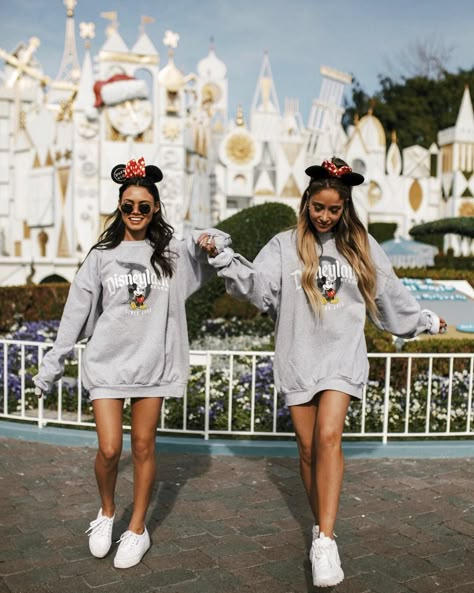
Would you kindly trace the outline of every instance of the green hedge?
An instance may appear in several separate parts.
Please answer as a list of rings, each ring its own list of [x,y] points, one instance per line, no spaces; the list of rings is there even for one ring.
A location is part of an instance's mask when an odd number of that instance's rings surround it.
[[[375,238],[377,242],[381,243],[390,240],[394,238],[397,227],[397,223],[377,222],[368,223],[368,232]]]
[[[69,284],[62,283],[50,284],[0,287],[0,332],[7,332],[15,320],[33,321],[46,320],[57,320],[61,318],[64,305],[66,301],[69,290]]]
[[[463,217],[459,217],[447,218],[434,221],[414,226],[409,232],[411,236],[422,239],[425,236],[437,234],[455,234],[466,237],[474,238],[474,217],[467,216]]]

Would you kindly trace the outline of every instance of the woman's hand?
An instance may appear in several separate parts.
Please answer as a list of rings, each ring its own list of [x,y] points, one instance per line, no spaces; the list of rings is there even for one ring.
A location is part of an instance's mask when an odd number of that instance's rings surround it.
[[[42,390],[38,387],[36,385],[34,392],[38,399],[41,399],[43,394]]]
[[[446,321],[442,318],[440,318],[440,326],[439,333],[442,334],[447,333],[447,325]]]
[[[204,233],[198,237],[197,242],[201,249],[203,249],[209,256],[214,257],[217,255],[217,251],[214,238],[210,234]]]

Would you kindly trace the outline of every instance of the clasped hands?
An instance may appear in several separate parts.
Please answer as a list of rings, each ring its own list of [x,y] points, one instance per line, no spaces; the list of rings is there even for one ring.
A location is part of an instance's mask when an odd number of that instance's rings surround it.
[[[211,257],[215,257],[218,253],[216,246],[214,237],[207,233],[203,233],[197,238],[197,243],[200,247],[202,249]]]

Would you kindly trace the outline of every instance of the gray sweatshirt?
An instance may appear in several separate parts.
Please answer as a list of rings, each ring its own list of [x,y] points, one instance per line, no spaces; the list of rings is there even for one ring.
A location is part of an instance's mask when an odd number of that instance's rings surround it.
[[[320,234],[322,249],[316,283],[324,301],[322,316],[318,319],[309,304],[301,284],[302,267],[297,254],[295,231],[287,231],[276,235],[261,251],[252,264],[228,248],[209,261],[218,269],[218,275],[225,278],[227,291],[235,297],[248,300],[261,310],[269,313],[276,321],[274,370],[275,384],[278,392],[284,395],[287,405],[304,404],[320,391],[330,389],[344,392],[361,399],[363,387],[368,377],[368,362],[364,331],[366,316],[366,305],[357,285],[355,274],[346,259],[337,252],[333,233]],[[377,270],[377,282],[376,301],[379,311],[378,327],[398,336],[413,337],[422,332],[439,333],[439,317],[428,310],[420,310],[419,304],[396,276],[390,262],[379,244],[369,235],[371,254]]]
[[[83,358],[83,384],[90,394],[90,399],[159,396],[181,397],[184,393],[189,373],[189,349],[184,301],[211,277],[214,271],[207,261],[207,255],[196,245],[195,240],[199,233],[195,233],[193,237],[180,241],[173,239],[170,244],[170,251],[175,253],[175,271],[172,277],[158,279],[150,262],[152,248],[148,241],[125,241],[113,249],[93,249],[82,264],[71,286],[54,346],[44,357],[38,373],[33,379],[36,386],[48,392],[64,372],[64,359],[81,337],[89,338]],[[229,243],[228,236],[212,228],[212,234],[218,237],[220,245]]]

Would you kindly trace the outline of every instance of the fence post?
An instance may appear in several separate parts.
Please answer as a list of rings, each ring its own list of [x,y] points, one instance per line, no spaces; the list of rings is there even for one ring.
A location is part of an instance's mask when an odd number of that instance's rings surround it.
[[[206,360],[206,365],[205,388],[205,416],[204,439],[207,440],[209,439],[209,425],[210,403],[210,384],[211,366],[212,358],[211,354],[207,353]]]
[[[387,444],[388,436],[389,412],[389,397],[390,379],[391,359],[389,355],[386,359],[385,387],[384,388],[384,406],[383,429],[383,445]]]

